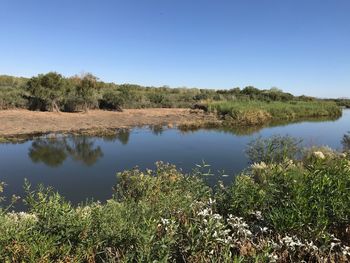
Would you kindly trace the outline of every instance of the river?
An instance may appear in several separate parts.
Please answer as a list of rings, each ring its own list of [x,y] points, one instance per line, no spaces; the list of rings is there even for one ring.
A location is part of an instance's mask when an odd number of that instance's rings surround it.
[[[116,183],[116,173],[137,166],[142,169],[155,167],[155,162],[160,160],[174,164],[186,172],[190,171],[203,161],[209,165],[214,176],[209,181],[212,185],[218,180],[222,180],[226,183],[230,183],[236,174],[248,166],[248,160],[244,152],[248,142],[259,136],[266,137],[277,134],[294,136],[303,139],[304,146],[321,145],[326,145],[336,149],[342,149],[341,139],[350,129],[350,110],[344,110],[342,117],[336,120],[328,121],[307,121],[259,129],[222,130],[214,129],[209,130],[203,129],[187,132],[176,129],[154,127],[136,128],[129,131],[123,131],[116,136],[104,137],[68,136],[59,135],[38,137],[19,144],[0,144],[0,181],[7,183],[4,194],[8,198],[14,194],[23,196],[23,185],[25,177],[33,186],[41,183],[46,186],[51,186],[75,204],[89,199],[104,201],[112,196],[112,188]]]

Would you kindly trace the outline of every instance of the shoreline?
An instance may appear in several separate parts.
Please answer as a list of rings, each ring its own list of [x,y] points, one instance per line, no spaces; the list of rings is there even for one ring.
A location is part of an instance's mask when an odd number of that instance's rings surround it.
[[[147,109],[127,109],[122,112],[118,112],[98,110],[92,110],[87,113],[73,113],[59,112],[61,113],[32,111],[19,109],[17,110],[4,110],[0,111],[0,141],[9,141],[19,139],[22,137],[37,136],[52,133],[80,134],[95,135],[114,133],[119,130],[128,129],[145,126],[166,126],[171,127],[185,125],[189,123],[195,123],[199,124],[214,123],[219,126],[222,122],[213,114],[207,114],[200,110],[195,110],[179,108],[149,108]]]
[[[243,125],[239,121],[231,122],[221,118],[214,113],[207,113],[202,110],[195,110],[183,108],[148,108],[146,109],[127,109],[122,112],[107,111],[101,110],[92,110],[87,113],[79,112],[75,113],[59,112],[61,113],[33,111],[20,109],[12,110],[0,110],[0,143],[15,142],[21,142],[33,137],[45,135],[53,133],[58,134],[86,135],[95,136],[104,136],[113,135],[122,130],[148,126],[161,126],[171,128],[175,127],[184,131],[189,131],[204,128],[220,128],[237,130],[241,133],[246,130],[251,131],[272,125],[274,126],[280,124],[284,125],[301,121],[334,121],[340,117],[328,116],[317,117],[311,116],[298,119],[272,119],[258,125]]]

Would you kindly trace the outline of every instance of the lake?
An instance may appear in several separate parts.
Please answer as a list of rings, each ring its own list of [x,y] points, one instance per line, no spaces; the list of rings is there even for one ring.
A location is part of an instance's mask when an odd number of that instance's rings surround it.
[[[210,168],[214,175],[209,181],[212,185],[218,180],[222,180],[226,183],[230,183],[235,175],[248,166],[248,160],[244,153],[247,143],[259,136],[266,137],[277,134],[286,135],[302,138],[304,146],[321,145],[327,145],[336,149],[342,149],[341,141],[343,137],[350,129],[350,110],[344,110],[342,118],[331,121],[305,121],[281,126],[267,127],[260,130],[243,129],[239,131],[235,130],[202,129],[195,131],[185,132],[175,129],[152,127],[138,128],[128,131],[122,131],[116,136],[105,137],[67,136],[62,135],[38,137],[19,144],[0,144],[0,180],[7,184],[4,194],[7,198],[14,194],[23,196],[23,185],[25,177],[33,186],[41,183],[47,186],[51,186],[75,204],[90,199],[104,201],[112,196],[112,187],[117,183],[116,173],[137,166],[141,169],[154,168],[154,163],[160,160],[174,164],[186,172],[191,171],[198,164],[204,162],[210,164]]]

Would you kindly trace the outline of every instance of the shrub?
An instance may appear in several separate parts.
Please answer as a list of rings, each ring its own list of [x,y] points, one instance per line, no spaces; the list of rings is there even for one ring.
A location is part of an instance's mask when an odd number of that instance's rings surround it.
[[[259,210],[268,227],[279,233],[293,235],[323,243],[332,241],[332,234],[345,241],[350,239],[346,231],[350,221],[350,196],[347,191],[350,184],[350,173],[349,162],[346,158],[324,159],[315,160],[306,166],[295,164],[291,161],[275,165],[256,164],[252,166],[250,171],[238,176],[228,192],[225,203],[229,204],[226,213],[233,213],[248,218],[255,211]]]
[[[249,143],[246,150],[246,153],[251,163],[258,163],[262,162],[269,163],[280,163],[286,160],[297,159],[300,155],[302,151],[301,144],[302,140],[287,135],[285,136],[275,135],[269,138],[265,138],[259,137]]]
[[[27,108],[28,106],[28,101],[26,92],[22,89],[4,88],[0,88],[0,110],[12,109],[19,108]]]
[[[111,90],[107,90],[107,91],[103,93],[102,98],[99,103],[99,108],[102,109],[113,110],[122,111],[123,100],[120,93],[116,91]]]

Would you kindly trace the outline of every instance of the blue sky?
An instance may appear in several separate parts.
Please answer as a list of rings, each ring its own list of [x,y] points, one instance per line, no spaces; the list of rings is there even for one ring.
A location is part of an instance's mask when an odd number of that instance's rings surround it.
[[[0,74],[30,76],[50,71],[57,71],[67,76],[83,72],[92,72],[104,81],[112,81],[118,83],[133,83],[158,86],[162,85],[210,88],[228,88],[251,85],[264,89],[274,86],[296,94],[304,94],[322,97],[350,97],[350,0],[242,0],[238,1],[208,0],[94,0],[54,0],[0,0]]]

